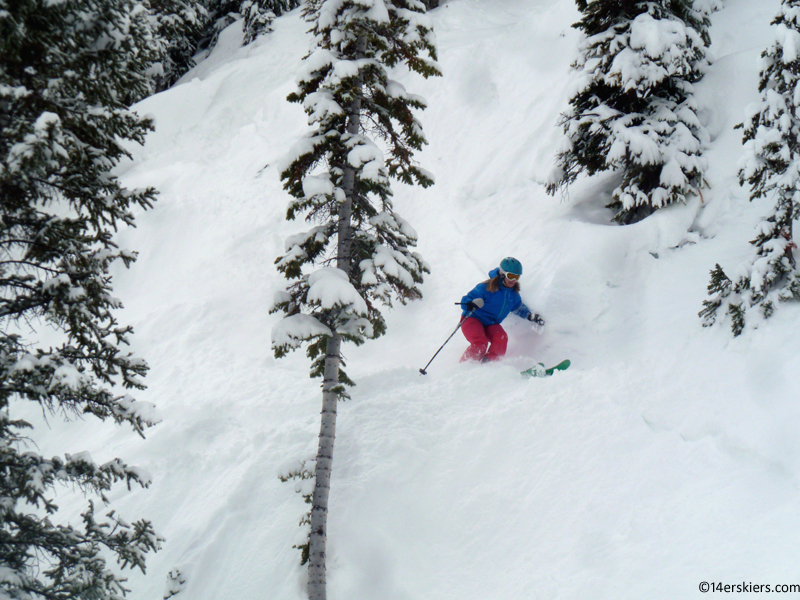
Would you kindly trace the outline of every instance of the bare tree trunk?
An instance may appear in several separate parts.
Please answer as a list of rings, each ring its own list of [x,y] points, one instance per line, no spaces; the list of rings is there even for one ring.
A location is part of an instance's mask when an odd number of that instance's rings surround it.
[[[312,499],[311,526],[309,541],[309,570],[308,593],[309,600],[326,600],[326,551],[328,503],[335,435],[338,394],[334,387],[339,385],[339,375],[341,336],[334,331],[327,341],[326,348],[323,385],[323,401],[319,442],[315,473],[315,486]],[[350,275],[352,235],[351,221],[353,200],[355,189],[355,168],[347,164],[344,168],[342,187],[346,198],[339,208],[337,262],[337,267]],[[348,109],[347,134],[357,134],[360,129],[361,94],[360,90]],[[367,39],[363,35],[357,42],[356,58],[362,58],[366,49]]]
[[[333,388],[338,385],[339,362],[341,338],[336,332],[327,341],[323,385],[323,403],[321,417],[321,425],[315,473],[315,485],[312,499],[311,522],[311,529],[309,541],[309,571],[308,594],[309,600],[326,600],[326,548],[328,503],[336,424],[338,394]]]
[[[793,237],[793,223],[795,216],[794,212],[795,210],[795,204],[793,198],[789,203],[787,210],[787,240],[790,242],[786,249],[787,256],[792,268],[796,268],[796,263],[793,251],[796,246]]]

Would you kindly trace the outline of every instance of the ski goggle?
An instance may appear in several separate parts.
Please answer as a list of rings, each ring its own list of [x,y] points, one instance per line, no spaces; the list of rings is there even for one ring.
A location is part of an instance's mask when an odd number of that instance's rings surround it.
[[[509,279],[513,281],[518,281],[522,275],[514,273],[506,272],[501,269],[500,270],[500,274]]]

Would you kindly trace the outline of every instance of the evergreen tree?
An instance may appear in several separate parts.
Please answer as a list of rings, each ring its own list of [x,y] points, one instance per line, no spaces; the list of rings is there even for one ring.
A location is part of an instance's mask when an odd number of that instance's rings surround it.
[[[343,386],[352,383],[344,372],[340,349],[343,339],[358,344],[385,333],[386,325],[378,306],[417,299],[426,265],[412,249],[416,242],[416,232],[393,210],[390,177],[409,184],[432,185],[432,176],[413,163],[413,153],[427,143],[412,110],[425,108],[425,101],[390,79],[386,70],[402,64],[425,77],[439,75],[433,33],[422,2],[418,0],[309,0],[303,13],[312,24],[316,43],[299,78],[299,90],[288,98],[303,104],[313,130],[294,147],[280,173],[292,198],[286,215],[290,221],[303,214],[313,228],[286,241],[286,253],[275,261],[279,269],[291,283],[274,308],[287,315],[273,330],[273,347],[277,358],[307,342],[313,376],[322,376],[323,407],[311,510],[309,548],[309,597],[313,600],[325,599],[325,554],[327,507],[338,400],[347,397]]]
[[[0,317],[0,533],[0,597],[16,599],[119,599],[125,594],[124,579],[105,562],[112,557],[123,567],[145,568],[145,553],[155,550],[159,542],[149,522],[142,520],[129,524],[112,513],[97,514],[97,500],[106,504],[106,493],[116,483],[148,485],[147,475],[117,459],[99,466],[85,453],[49,458],[36,453],[35,430],[13,412],[25,403],[35,403],[43,412],[71,417],[83,414],[129,424],[138,434],[157,420],[150,406],[135,401],[124,389],[140,389],[148,365],[121,346],[128,344],[131,328],[118,323],[112,312],[121,305],[113,295],[109,267],[118,260],[128,265],[136,254],[116,247],[111,236],[118,225],[134,225],[133,207],[150,207],[155,190],[124,190],[110,171],[127,153],[122,144],[126,139],[141,143],[152,124],[125,107],[152,92],[151,68],[164,52],[147,11],[134,0],[0,0]],[[79,488],[91,497],[81,525],[59,522],[55,494],[58,487]]]
[[[796,92],[800,83],[800,0],[784,0],[773,24],[776,28],[776,40],[761,54],[765,65],[760,74],[759,90],[762,96],[747,124],[744,134],[744,166],[739,173],[740,184],[749,183],[751,190],[751,201],[774,194],[778,199],[772,210],[756,228],[756,238],[750,242],[755,249],[749,261],[738,270],[735,283],[726,277],[719,264],[712,273],[712,284],[709,288],[710,299],[704,302],[705,309],[700,313],[705,325],[714,324],[720,306],[732,315],[732,327],[735,337],[743,331],[748,310],[758,306],[764,319],[772,315],[778,302],[800,298],[800,278],[794,253],[793,221],[797,219],[800,206],[800,100]],[[730,283],[721,289],[711,287],[724,277]]]
[[[244,36],[243,41],[245,45],[250,43],[258,36],[271,30],[271,22],[277,17],[299,6],[301,0],[208,0],[207,11],[209,16],[205,30],[198,45],[199,48],[209,50],[214,47],[221,31],[238,20],[242,20]]]
[[[266,0],[244,0],[241,10],[243,19],[243,27],[244,35],[243,42],[245,46],[250,43],[260,35],[271,31],[271,24],[276,16],[273,12],[266,7]]]
[[[613,193],[613,202],[608,206],[616,211],[615,221],[626,224],[641,220],[659,208],[678,202],[685,202],[687,195],[700,192],[705,167],[701,154],[707,134],[697,118],[692,83],[700,79],[706,66],[705,49],[708,44],[708,14],[717,4],[705,2],[702,9],[695,8],[691,0],[575,0],[584,17],[573,26],[583,31],[586,37],[581,46],[579,58],[572,67],[580,72],[579,86],[560,122],[566,136],[564,148],[557,155],[557,166],[548,183],[547,190],[552,194],[571,183],[582,173],[590,175],[607,170],[619,170],[623,179]]]
[[[162,91],[169,88],[183,75],[195,66],[194,54],[208,20],[208,14],[202,3],[195,0],[149,0],[156,21],[158,35],[163,39],[166,46],[164,57],[156,74],[156,91]]]
[[[208,19],[198,42],[198,50],[205,50],[210,52],[215,46],[222,30],[241,18],[240,9],[242,2],[247,0],[206,0],[207,4],[206,7]]]

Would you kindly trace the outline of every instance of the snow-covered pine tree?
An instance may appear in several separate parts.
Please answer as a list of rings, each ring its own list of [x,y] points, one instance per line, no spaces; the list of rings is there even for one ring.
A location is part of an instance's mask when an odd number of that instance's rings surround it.
[[[716,2],[703,1],[702,8],[694,8],[692,0],[575,0],[583,16],[574,26],[585,33],[578,60],[572,66],[581,74],[569,108],[559,122],[565,134],[565,141],[557,156],[557,164],[547,183],[547,191],[552,194],[570,184],[582,173],[590,175],[607,170],[618,170],[623,180],[614,191],[609,207],[616,211],[614,220],[623,224],[636,222],[648,216],[657,209],[678,202],[685,202],[687,195],[698,193],[702,184],[705,165],[701,155],[707,134],[697,117],[691,84],[700,79],[706,66],[705,49],[708,43],[708,12],[719,6]]]
[[[209,52],[215,47],[220,33],[223,30],[241,17],[240,11],[242,3],[248,0],[204,0],[207,13],[207,21],[199,40],[197,49],[202,51]]]
[[[206,0],[208,17],[206,27],[198,44],[199,48],[208,51],[214,47],[221,31],[236,21],[241,20],[244,34],[243,41],[245,45],[251,43],[257,36],[270,31],[272,21],[277,17],[299,6],[302,0]]]
[[[720,308],[732,317],[732,330],[736,337],[743,331],[748,310],[758,306],[764,319],[771,316],[778,302],[800,298],[800,274],[797,270],[793,226],[800,210],[800,97],[796,94],[800,86],[800,0],[784,0],[774,21],[776,40],[762,53],[763,65],[759,86],[761,98],[747,121],[744,133],[744,155],[739,177],[741,185],[748,183],[751,189],[751,201],[773,195],[778,197],[774,207],[756,228],[756,238],[750,242],[754,247],[753,255],[737,272],[732,282],[718,264],[712,272],[712,281],[709,287],[710,300],[704,301],[704,309],[700,313],[705,325],[714,324]],[[714,285],[727,280],[727,285]]]
[[[267,0],[246,0],[242,3],[241,12],[243,19],[243,30],[244,34],[243,41],[244,46],[250,43],[260,35],[271,31],[271,23],[276,18],[276,14],[266,7]]]
[[[423,99],[407,92],[403,85],[390,79],[386,69],[401,65],[426,77],[440,75],[431,24],[421,0],[309,0],[303,14],[311,23],[316,42],[298,79],[299,89],[288,100],[303,103],[313,130],[292,149],[280,173],[292,198],[286,215],[290,221],[303,214],[313,228],[286,241],[286,253],[275,261],[279,269],[291,283],[274,308],[287,316],[273,329],[273,348],[277,358],[307,342],[313,376],[323,376],[323,407],[312,504],[309,546],[309,597],[313,600],[325,599],[325,553],[327,506],[334,438],[337,400],[346,396],[343,385],[352,383],[344,372],[340,347],[343,339],[358,344],[385,333],[386,325],[378,306],[417,299],[426,265],[413,250],[417,234],[393,209],[390,177],[409,184],[432,185],[433,177],[413,162],[413,153],[426,143],[421,126],[412,111],[426,107]]]
[[[141,143],[152,124],[125,107],[152,92],[149,70],[161,58],[162,48],[148,12],[135,0],[71,0],[65,3],[42,0],[0,0],[0,291],[0,565],[0,597],[16,599],[122,599],[125,579],[106,561],[112,557],[124,568],[145,568],[145,556],[160,544],[148,520],[127,523],[112,512],[98,512],[115,483],[149,485],[147,474],[116,459],[99,466],[85,453],[49,458],[37,453],[36,431],[19,414],[29,402],[45,413],[69,418],[85,414],[129,424],[138,434],[158,420],[151,406],[133,400],[125,388],[140,388],[148,365],[125,349],[132,329],[118,323],[112,312],[121,305],[113,295],[109,267],[119,260],[128,265],[136,254],[118,248],[111,239],[117,225],[134,225],[133,208],[151,206],[155,190],[124,190],[110,171],[127,152],[122,144],[126,139]],[[55,501],[58,489],[81,490],[91,498],[81,523],[63,522]]]
[[[195,65],[194,56],[204,28],[208,21],[208,14],[202,3],[197,0],[150,0],[150,6],[157,24],[157,32],[166,45],[165,55],[155,76],[156,82],[156,91],[162,91],[170,87]]]
[[[241,5],[240,12],[243,18],[243,28],[244,34],[243,43],[246,45],[250,43],[260,35],[271,31],[271,24],[274,19],[282,14],[299,6],[299,0],[243,0]]]

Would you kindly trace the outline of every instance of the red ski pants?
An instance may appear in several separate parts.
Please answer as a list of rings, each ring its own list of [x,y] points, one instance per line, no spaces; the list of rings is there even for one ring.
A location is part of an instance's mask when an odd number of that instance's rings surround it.
[[[507,347],[508,336],[500,324],[485,326],[477,319],[471,317],[464,321],[461,328],[470,345],[461,357],[460,362],[471,360],[478,361],[485,360],[490,361],[499,359],[505,355]]]

